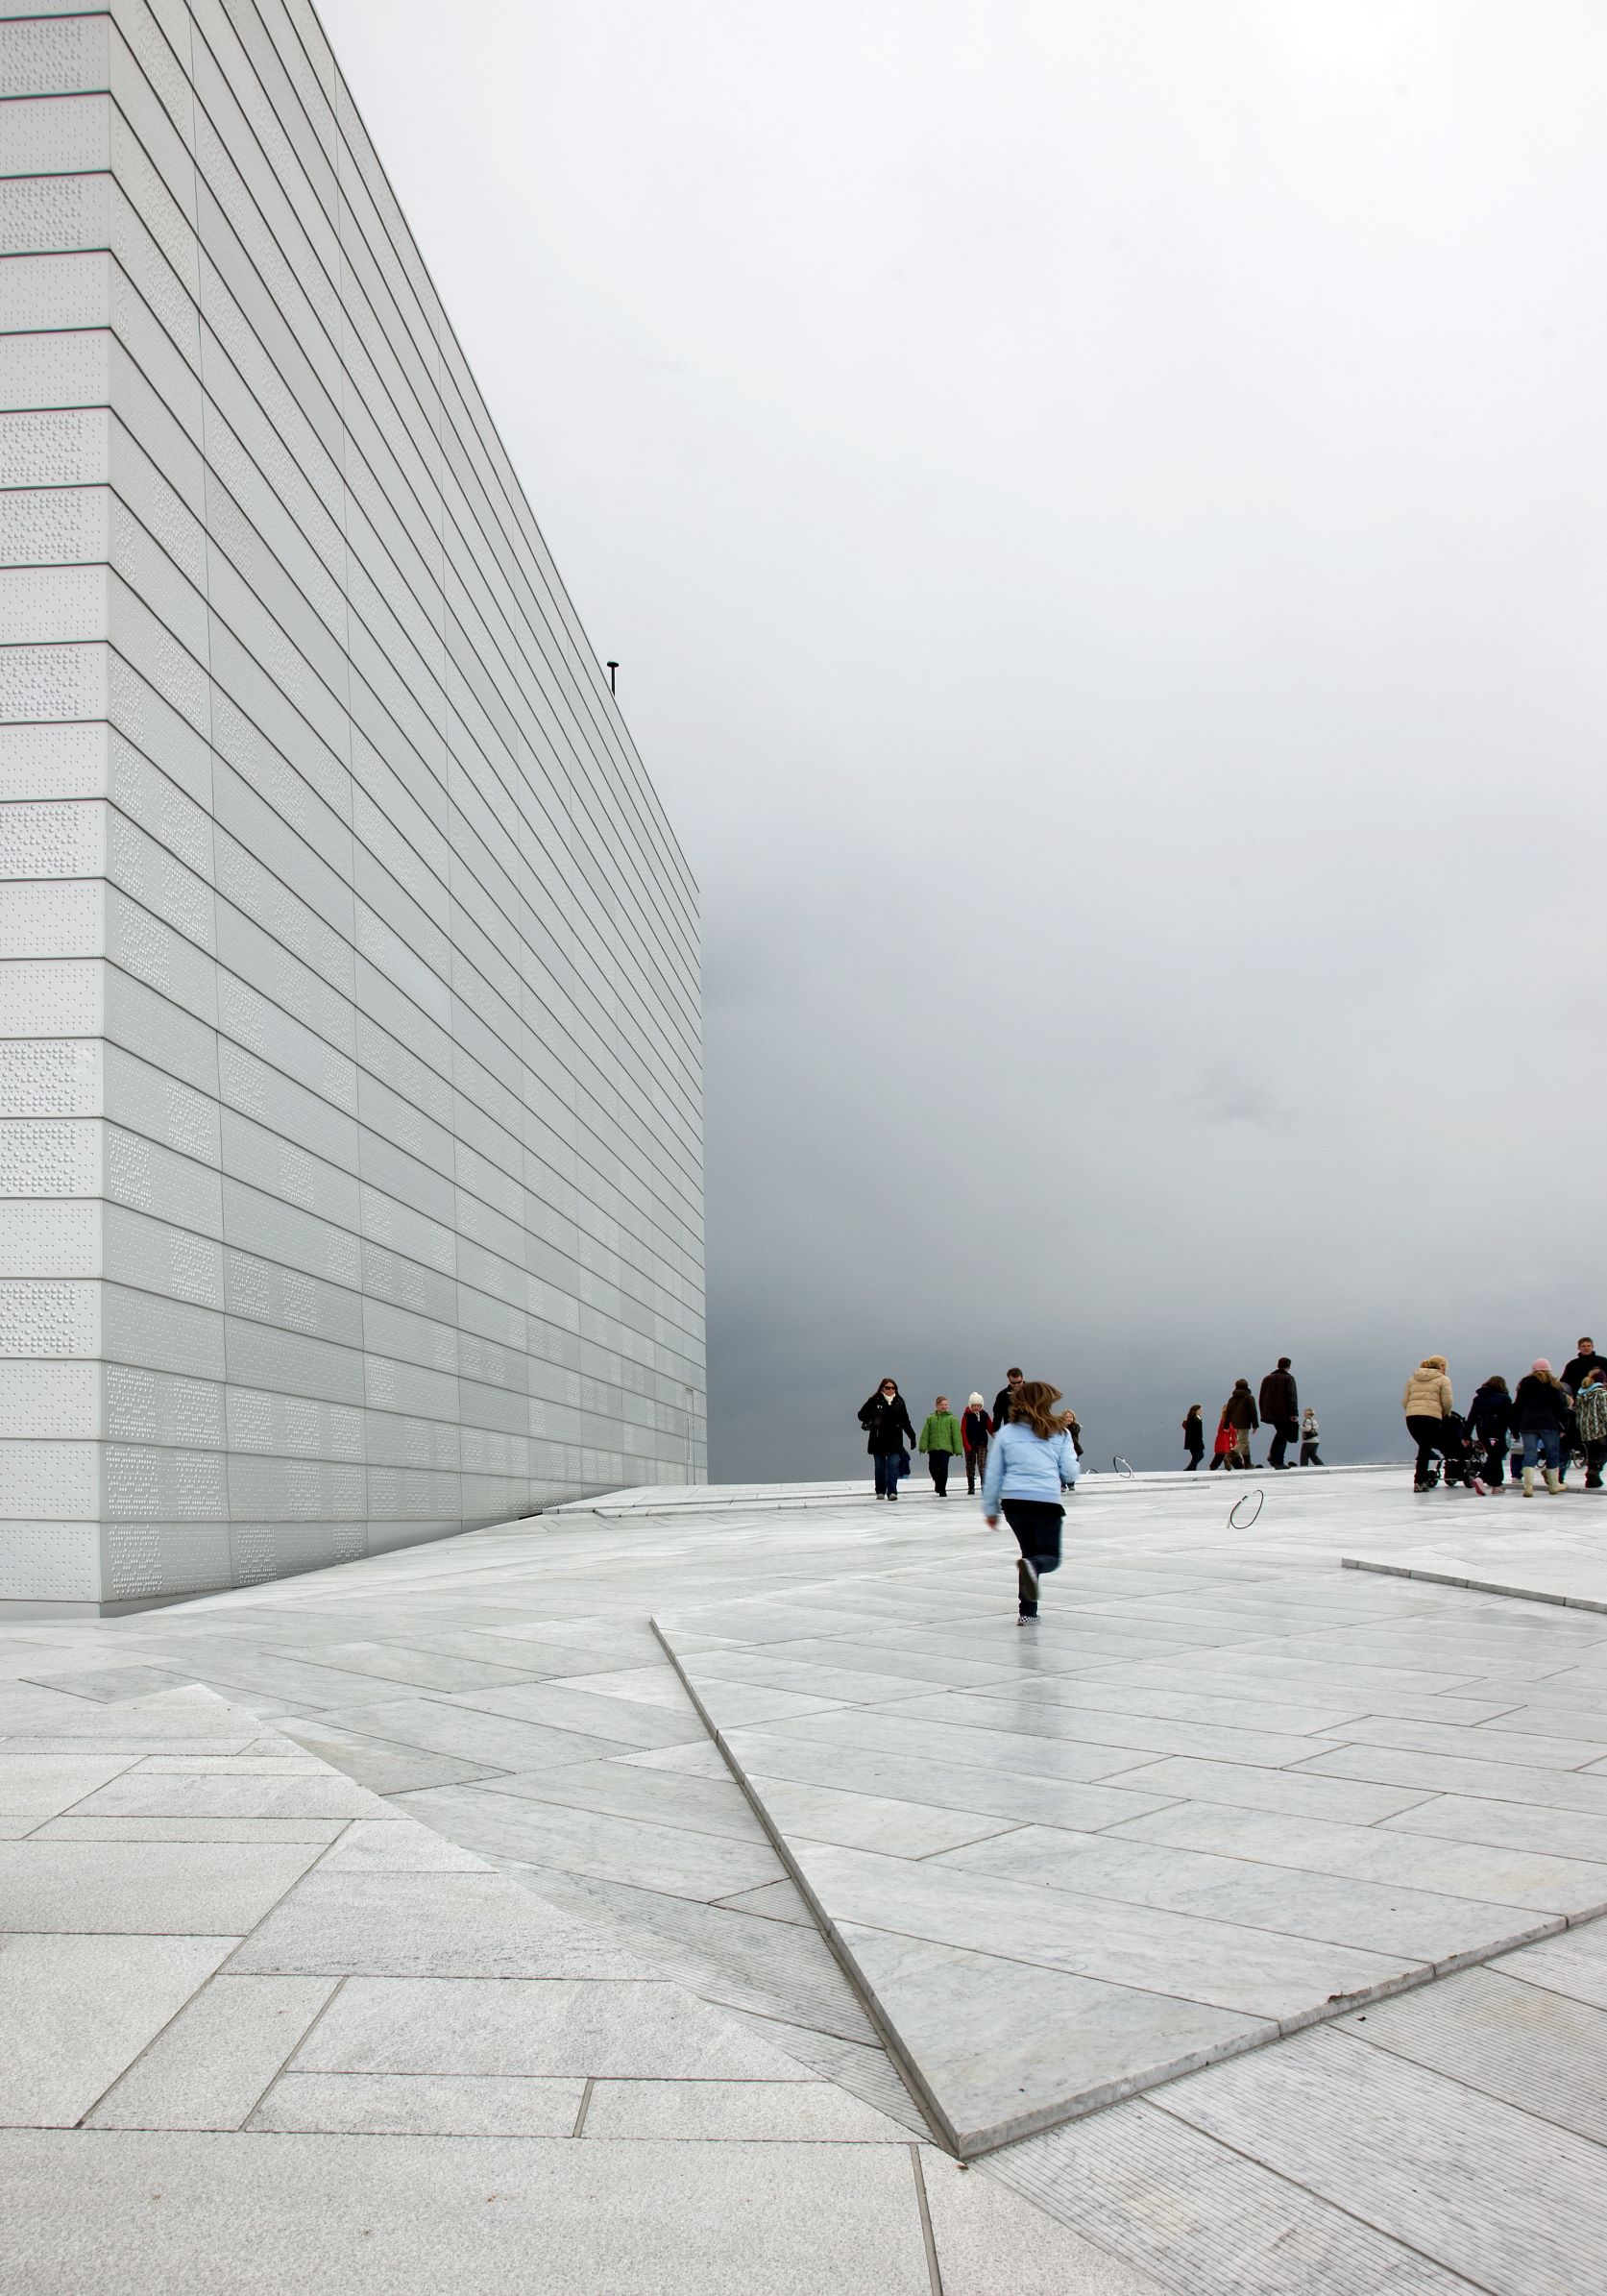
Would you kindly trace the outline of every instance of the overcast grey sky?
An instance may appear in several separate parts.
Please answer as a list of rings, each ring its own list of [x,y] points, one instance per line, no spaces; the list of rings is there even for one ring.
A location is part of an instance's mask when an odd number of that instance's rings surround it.
[[[1447,1353],[1459,1392],[1607,1323],[1601,1200],[1604,796],[1607,17],[1595,0],[324,0],[324,18],[598,653],[621,658],[621,699],[701,883],[704,925],[713,1474],[721,1478],[834,1476],[862,1463],[855,1409],[887,1370],[913,1399],[995,1388],[1009,1361],[1054,1378],[1078,1404],[1092,1455],[1173,1462],[1181,1410],[1290,1354],[1335,1458],[1402,1454],[1400,1386],[1421,1353]]]

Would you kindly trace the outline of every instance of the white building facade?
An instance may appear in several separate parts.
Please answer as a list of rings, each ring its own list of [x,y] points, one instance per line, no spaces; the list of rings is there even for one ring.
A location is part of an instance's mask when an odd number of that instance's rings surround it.
[[[696,892],[309,6],[294,0],[120,0],[109,10],[0,20],[0,1607],[114,1609],[352,1559],[614,1485],[701,1480],[705,1457]]]

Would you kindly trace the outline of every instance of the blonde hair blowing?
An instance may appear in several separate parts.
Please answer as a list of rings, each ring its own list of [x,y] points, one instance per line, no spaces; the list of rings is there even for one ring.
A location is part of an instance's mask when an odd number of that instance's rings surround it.
[[[1043,1380],[1028,1380],[1015,1393],[1010,1412],[1011,1424],[1026,1424],[1035,1435],[1045,1440],[1064,1430],[1064,1420],[1053,1407],[1062,1400],[1062,1391]]]

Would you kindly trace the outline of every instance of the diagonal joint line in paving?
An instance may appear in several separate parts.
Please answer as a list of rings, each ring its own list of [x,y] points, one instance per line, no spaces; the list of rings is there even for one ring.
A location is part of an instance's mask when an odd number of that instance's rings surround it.
[[[837,1925],[677,1654],[669,1631],[656,1616],[648,1622],[712,1739],[749,1803],[866,2013],[909,2091],[945,2152],[960,2161],[971,2161],[1197,2073],[1209,2065],[1256,2051],[1310,2028],[1330,2023],[1362,2008],[1412,1991],[1600,1917],[1607,1909],[1599,1905],[1544,1917],[1522,1931],[1392,1975],[1373,1985],[1332,1994],[1298,2014],[1265,2019],[1263,2030],[1224,2039],[1190,2050],[1171,2062],[1092,2087],[1012,2120],[1007,2127],[968,2134],[958,2129]]]

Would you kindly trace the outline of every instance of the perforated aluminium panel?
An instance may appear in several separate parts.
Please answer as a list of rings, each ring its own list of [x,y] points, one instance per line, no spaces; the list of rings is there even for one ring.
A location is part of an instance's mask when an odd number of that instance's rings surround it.
[[[310,11],[167,0],[96,15],[0,14],[0,1600],[131,1601],[256,1580],[429,1537],[617,1481],[695,1479],[705,1456],[696,902],[689,874]]]

